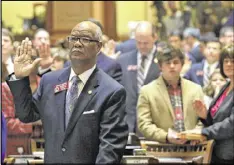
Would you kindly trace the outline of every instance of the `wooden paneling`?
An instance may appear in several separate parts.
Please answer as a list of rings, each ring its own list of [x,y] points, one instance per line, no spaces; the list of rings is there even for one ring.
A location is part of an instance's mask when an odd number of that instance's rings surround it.
[[[115,1],[105,1],[104,4],[104,33],[111,38],[115,40],[117,39],[116,28],[116,6]]]
[[[51,36],[51,43],[53,44],[59,39],[67,37],[70,33],[72,29],[75,25],[83,20],[87,19],[91,17],[92,17],[92,1],[50,1],[48,2],[47,11],[47,15],[48,13],[46,24],[47,29],[49,32]]]
[[[73,27],[79,22],[86,19],[90,18],[94,18],[98,20],[103,24],[104,28],[104,33],[114,40],[118,39],[116,31],[116,6],[115,1],[104,1],[97,3],[99,2],[85,1],[49,1],[47,5],[47,8],[46,29],[50,32],[51,36],[51,42],[52,44],[56,42],[56,40],[67,37],[70,33]]]

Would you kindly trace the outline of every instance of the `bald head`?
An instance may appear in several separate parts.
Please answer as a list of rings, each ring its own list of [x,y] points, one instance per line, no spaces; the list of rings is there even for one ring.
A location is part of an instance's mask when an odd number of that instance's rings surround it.
[[[141,55],[146,56],[151,52],[154,46],[154,44],[157,38],[156,35],[156,31],[154,27],[150,22],[146,21],[142,21],[137,25],[135,33],[135,37],[137,46],[138,49],[141,54]]]
[[[143,34],[148,35],[146,34],[154,36],[156,32],[155,27],[152,25],[153,24],[147,21],[142,21],[138,23],[136,27],[135,32],[137,34]]]
[[[71,34],[68,39],[70,51],[69,56],[70,57],[72,66],[76,73],[77,74],[84,73],[82,72],[91,68],[95,65],[97,56],[100,51],[102,47],[102,32],[100,28],[95,24],[89,21],[84,21],[79,23],[72,29]]]
[[[93,34],[94,39],[97,39],[98,41],[102,41],[102,32],[99,26],[98,26],[92,22],[88,21],[84,21],[79,23],[72,29],[72,32],[76,31],[78,29],[82,30],[80,31],[85,31],[89,32]]]

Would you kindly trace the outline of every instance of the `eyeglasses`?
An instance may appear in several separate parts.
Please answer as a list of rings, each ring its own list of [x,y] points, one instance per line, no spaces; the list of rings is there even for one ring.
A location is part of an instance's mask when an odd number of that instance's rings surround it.
[[[68,39],[69,42],[75,43],[79,40],[80,43],[84,45],[87,44],[89,44],[91,42],[101,42],[97,40],[94,40],[86,38],[81,37],[69,36]]]

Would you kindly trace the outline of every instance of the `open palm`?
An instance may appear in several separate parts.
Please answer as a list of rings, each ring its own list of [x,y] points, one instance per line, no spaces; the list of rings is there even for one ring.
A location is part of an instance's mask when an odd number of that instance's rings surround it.
[[[193,105],[193,107],[199,117],[205,119],[207,118],[207,112],[205,104],[200,100],[194,100]]]
[[[21,45],[17,48],[15,60],[14,58],[14,70],[16,78],[22,78],[30,75],[30,74],[39,63],[41,59],[39,58],[33,61],[31,57],[32,55],[32,42],[26,36],[26,39],[22,41]]]

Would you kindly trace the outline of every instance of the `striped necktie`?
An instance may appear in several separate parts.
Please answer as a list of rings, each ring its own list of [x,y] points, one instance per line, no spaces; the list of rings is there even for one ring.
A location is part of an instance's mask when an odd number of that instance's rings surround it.
[[[137,80],[138,91],[139,93],[140,89],[144,83],[144,79],[145,65],[145,61],[147,57],[145,56],[141,56],[141,63],[139,69],[138,67]]]
[[[66,127],[67,127],[69,120],[73,110],[74,110],[74,107],[76,102],[78,98],[78,83],[80,80],[78,76],[74,76],[73,78],[72,76],[72,84],[68,91],[66,99],[66,113],[65,111],[66,119]]]
[[[209,81],[210,75],[210,66],[208,66],[205,73],[203,79],[204,77],[204,86],[207,86],[208,85],[210,80]]]

